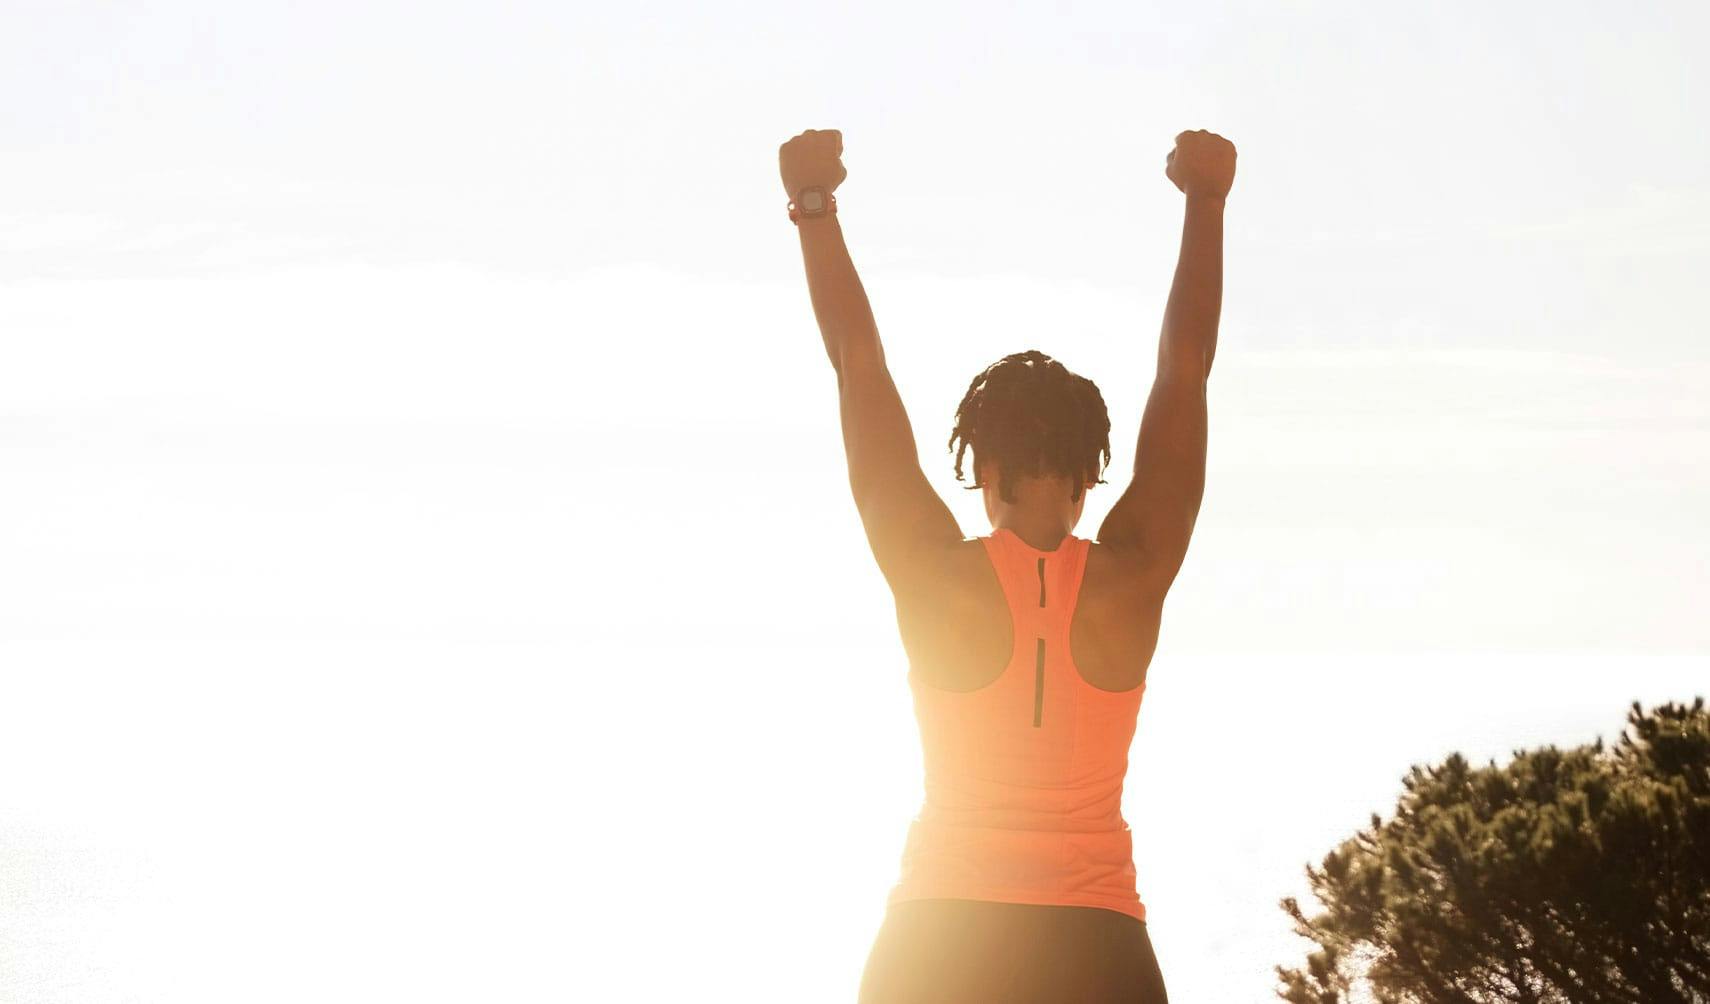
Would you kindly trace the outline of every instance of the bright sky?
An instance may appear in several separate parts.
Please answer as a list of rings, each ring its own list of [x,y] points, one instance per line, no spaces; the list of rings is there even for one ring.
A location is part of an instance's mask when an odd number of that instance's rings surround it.
[[[834,397],[775,163],[778,144],[806,128],[841,128],[848,170],[838,207],[933,480],[971,535],[990,531],[944,448],[955,403],[974,373],[1005,353],[1038,347],[1098,382],[1112,409],[1114,460],[1077,530],[1090,537],[1126,480],[1179,234],[1180,198],[1161,171],[1177,132],[1207,127],[1237,144],[1206,505],[1153,662],[1125,800],[1152,936],[1173,996],[1258,1002],[1304,951],[1275,902],[1302,889],[1301,869],[1394,800],[1410,763],[1614,737],[1626,707],[1710,691],[1710,395],[1704,275],[1710,274],[1710,93],[1697,51],[1710,26],[1705,4],[1501,6],[1240,3],[991,5],[379,4],[11,3],[0,12],[0,1001],[605,1000],[851,1001],[921,788],[918,748],[892,609],[849,500]]]

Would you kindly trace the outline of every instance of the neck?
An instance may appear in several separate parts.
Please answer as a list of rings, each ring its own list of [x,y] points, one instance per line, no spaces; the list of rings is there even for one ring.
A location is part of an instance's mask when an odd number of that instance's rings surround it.
[[[1012,512],[1001,515],[993,524],[994,529],[1008,529],[1031,547],[1041,550],[1055,549],[1071,531],[1069,521],[1059,516],[1039,516]]]
[[[1013,501],[1004,500],[993,483],[997,471],[988,468],[985,498],[987,515],[994,529],[1007,529],[1029,545],[1041,550],[1055,549],[1070,532],[1081,515],[1084,493],[1079,501],[1069,500],[1073,484],[1067,477],[1019,477],[1013,486]]]

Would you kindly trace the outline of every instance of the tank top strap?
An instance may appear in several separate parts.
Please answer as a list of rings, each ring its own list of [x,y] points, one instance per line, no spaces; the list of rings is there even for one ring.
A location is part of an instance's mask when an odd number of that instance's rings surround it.
[[[1055,550],[1045,551],[1030,546],[1011,530],[1001,527],[989,535],[979,538],[985,547],[1016,621],[1018,631],[1042,628],[1065,629],[1071,621],[1084,575],[1090,540],[1067,534]]]
[[[1072,622],[1084,581],[1086,566],[1092,542],[1087,538],[1071,537],[1062,545],[1065,553],[1056,570],[1057,580],[1057,595],[1061,602],[1049,607],[1049,621],[1066,635]]]

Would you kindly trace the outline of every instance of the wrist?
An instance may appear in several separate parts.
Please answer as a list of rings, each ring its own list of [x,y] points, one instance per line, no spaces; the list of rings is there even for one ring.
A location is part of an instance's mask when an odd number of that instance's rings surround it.
[[[799,230],[806,231],[824,229],[834,229],[839,227],[838,215],[834,213],[829,213],[822,216],[812,217],[804,216],[794,221]]]
[[[1197,208],[1206,209],[1215,209],[1219,211],[1224,209],[1227,195],[1213,195],[1196,193],[1187,195],[1185,199],[1186,205]]]
[[[812,185],[801,188],[789,202],[787,206],[789,219],[798,224],[806,220],[822,219],[835,215],[837,211],[836,196],[824,186]]]

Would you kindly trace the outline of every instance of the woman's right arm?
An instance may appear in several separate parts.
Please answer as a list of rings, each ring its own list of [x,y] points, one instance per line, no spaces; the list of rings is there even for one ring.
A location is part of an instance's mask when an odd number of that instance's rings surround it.
[[[1135,565],[1137,586],[1151,599],[1161,600],[1183,563],[1203,495],[1207,440],[1206,384],[1216,347],[1222,292],[1222,252],[1224,205],[1234,176],[1235,149],[1224,137],[1201,130],[1180,133],[1166,163],[1166,175],[1183,192],[1185,203],[1180,253],[1164,316],[1153,385],[1141,423],[1133,480],[1100,526],[1098,540]]]

